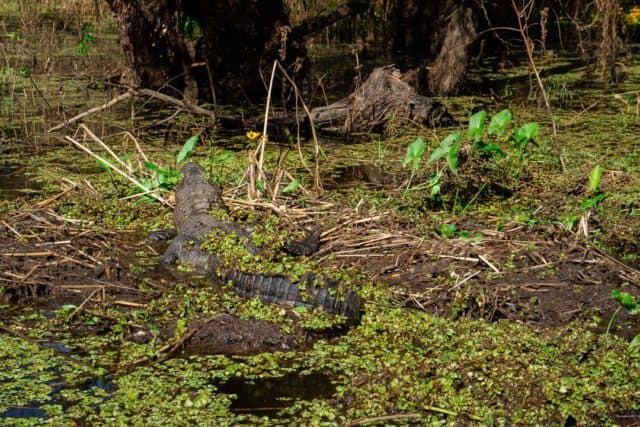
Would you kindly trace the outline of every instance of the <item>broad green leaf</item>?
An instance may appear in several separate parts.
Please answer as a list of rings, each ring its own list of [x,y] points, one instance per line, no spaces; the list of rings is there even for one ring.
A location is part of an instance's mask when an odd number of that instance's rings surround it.
[[[77,307],[76,305],[72,304],[65,304],[59,309],[64,313],[69,313],[76,309]]]
[[[640,308],[638,304],[633,296],[627,292],[621,292],[617,289],[613,289],[610,294],[612,298],[619,302],[620,305],[629,311],[630,314],[636,314],[640,312]]]
[[[477,141],[481,139],[485,129],[484,123],[487,115],[486,111],[482,110],[472,115],[469,120],[468,131],[468,138]]]
[[[282,193],[289,193],[294,191],[298,189],[300,185],[300,181],[299,179],[295,179],[289,183],[284,189],[283,187]]]
[[[449,166],[449,167],[454,174],[454,175],[459,176],[457,168],[458,162],[458,154],[459,142],[455,142],[457,143],[453,144],[448,152],[447,157],[447,162]]]
[[[146,169],[155,174],[159,174],[161,169],[160,168],[160,167],[155,164],[154,163],[145,161],[144,164]]]
[[[602,200],[603,200],[607,197],[606,194],[600,194],[586,200],[582,203],[582,209],[586,211],[587,210],[594,207],[598,206]]]
[[[443,171],[438,171],[438,173],[430,178],[428,184],[431,188],[431,197],[434,197],[440,194],[442,184],[441,179],[443,175]]]
[[[511,112],[507,109],[503,109],[503,110],[496,114],[492,117],[488,129],[488,135],[497,135],[498,137],[502,136],[505,132],[508,125],[512,118]]]
[[[179,164],[186,160],[190,155],[194,149],[200,138],[199,133],[187,139],[181,150],[177,156],[177,164]]]
[[[447,238],[451,238],[455,236],[457,229],[456,225],[452,224],[442,224],[440,228],[440,233],[443,237]]]
[[[430,192],[431,197],[434,197],[440,194],[441,190],[441,182],[439,182],[437,183],[431,187],[431,194]]]
[[[266,186],[264,180],[257,180],[256,183],[256,188],[261,191],[266,191]]]
[[[579,222],[579,217],[575,215],[571,215],[573,216],[568,216],[563,218],[562,220],[562,224],[565,228],[567,231],[571,232]]]
[[[451,146],[458,143],[461,138],[461,133],[458,131],[453,133],[448,136],[440,143],[439,147],[434,150],[427,161],[427,163],[431,163],[437,161],[449,153]]]
[[[603,171],[601,166],[598,163],[591,171],[589,175],[589,191],[592,193],[596,193],[598,190]]]
[[[415,171],[417,168],[426,148],[426,145],[422,138],[416,138],[413,142],[408,145],[405,157],[403,163],[403,167],[405,167],[410,163],[412,164],[411,168]]]
[[[537,137],[539,133],[539,127],[538,123],[534,122],[530,122],[523,125],[519,130],[515,137],[516,142],[520,144],[525,145]]]
[[[106,171],[111,178],[113,175],[111,168],[108,164],[103,161],[99,159],[96,159],[96,161],[97,165]]]
[[[482,141],[478,141],[473,144],[474,148],[481,152],[486,153],[495,154],[501,157],[505,157],[506,155],[502,149],[498,145],[494,143],[486,143]]]
[[[636,335],[630,343],[629,346],[631,348],[635,348],[639,346],[640,346],[640,334],[638,335]]]

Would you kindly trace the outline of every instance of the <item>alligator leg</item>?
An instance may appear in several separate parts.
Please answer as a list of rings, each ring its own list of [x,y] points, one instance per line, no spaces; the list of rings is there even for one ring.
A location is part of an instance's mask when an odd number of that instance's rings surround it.
[[[179,260],[184,264],[195,268],[206,274],[212,274],[219,265],[219,259],[206,251],[200,248],[202,241],[189,235],[179,234],[172,241],[160,260],[161,263],[169,265],[174,263]]]
[[[300,255],[308,256],[313,254],[318,251],[320,244],[320,229],[314,229],[303,239],[299,241],[289,242],[284,244],[283,249],[286,253],[296,256],[302,256]]]
[[[148,240],[152,242],[156,242],[167,241],[173,239],[177,234],[177,230],[173,229],[160,229],[149,232],[148,236]]]

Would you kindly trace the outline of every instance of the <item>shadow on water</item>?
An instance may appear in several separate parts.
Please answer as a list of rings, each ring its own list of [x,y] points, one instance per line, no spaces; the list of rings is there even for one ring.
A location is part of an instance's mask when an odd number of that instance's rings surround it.
[[[16,164],[7,162],[3,162],[0,166],[0,199],[10,200],[18,197],[36,193],[38,193],[42,186],[33,180],[28,172],[26,167]]]
[[[335,387],[327,375],[316,373],[305,375],[300,375],[295,372],[282,377],[258,379],[252,382],[243,378],[232,379],[218,386],[219,392],[227,394],[232,394],[237,396],[231,406],[231,410],[236,413],[249,413],[261,416],[275,416],[277,412],[287,407],[295,400],[310,400],[330,397],[335,391]]]
[[[355,164],[357,165],[340,166],[329,171],[327,175],[322,178],[326,189],[334,189],[347,188],[360,183],[366,184],[373,187],[381,187],[390,180],[390,176],[383,170],[379,167],[373,164]]]

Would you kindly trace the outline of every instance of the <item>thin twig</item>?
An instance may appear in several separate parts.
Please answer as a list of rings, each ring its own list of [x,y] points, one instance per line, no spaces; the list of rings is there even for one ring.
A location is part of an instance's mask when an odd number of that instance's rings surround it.
[[[102,289],[104,292],[104,287],[102,287],[94,290],[66,319],[67,322],[71,320],[94,296],[96,293]]]
[[[23,238],[23,236],[16,230],[4,220],[0,220],[0,224],[1,223],[8,229],[18,237],[18,239],[22,240]]]
[[[129,98],[133,95],[133,91],[128,91],[112,99],[106,103],[100,106],[92,108],[73,117],[67,120],[62,123],[51,128],[46,132],[50,133],[63,128],[80,120],[85,117],[96,113],[106,109],[112,106]]]
[[[85,125],[81,124],[80,126],[87,134],[92,139],[107,151],[112,157],[115,160],[131,175],[133,174],[133,169],[127,164],[121,160],[119,156],[118,156],[112,151],[110,147],[99,138]]]
[[[314,150],[315,168],[313,176],[314,176],[314,190],[321,190],[322,186],[320,181],[319,164],[320,151],[319,147],[319,143],[312,116],[310,111],[301,95],[297,86],[287,73],[280,63],[277,64],[285,77],[289,82],[295,91],[296,97],[301,103],[309,121],[312,136],[314,144]]]
[[[65,136],[65,139],[73,144],[90,155],[104,163],[119,174],[136,186],[140,188],[145,191],[148,191],[148,188],[143,185],[133,178],[124,172],[119,169],[114,165],[107,160],[100,156],[99,156],[89,149],[69,136]],[[169,202],[157,194],[151,192],[149,195],[164,205],[171,208],[173,207]]]
[[[542,80],[534,59],[531,45],[531,41],[527,31],[523,25],[521,14],[522,12],[516,5],[515,0],[511,0],[513,9],[515,11],[518,23],[518,29],[524,43],[530,65],[542,94],[545,105],[551,121],[552,127],[554,146],[561,165],[562,172],[566,174],[566,167],[562,152],[562,148],[558,137],[557,126],[546,89]]]
[[[191,103],[185,99],[181,100],[163,93],[149,89],[138,89],[137,92],[138,93],[152,97],[162,101],[176,105],[181,108],[183,108],[190,112],[194,114],[203,115],[207,116],[215,120],[216,118],[216,114],[197,105]]]
[[[78,187],[77,183],[74,183],[73,185],[65,189],[59,193],[39,202],[35,205],[37,209],[38,208],[42,208],[48,205],[54,201],[64,196],[70,192]]]

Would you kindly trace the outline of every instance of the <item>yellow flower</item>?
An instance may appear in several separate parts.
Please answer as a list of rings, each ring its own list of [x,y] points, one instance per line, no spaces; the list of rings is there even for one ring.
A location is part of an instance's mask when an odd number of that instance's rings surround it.
[[[640,23],[640,7],[638,6],[633,6],[628,12],[625,17],[626,24],[635,25],[639,23]]]
[[[261,132],[249,131],[245,134],[248,139],[252,141],[255,140],[261,136]]]

